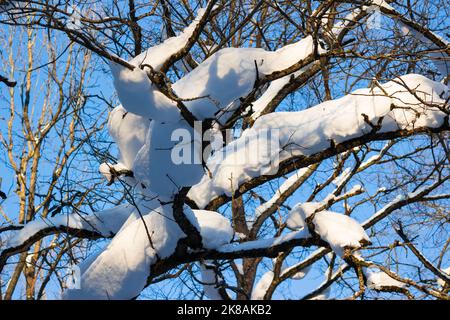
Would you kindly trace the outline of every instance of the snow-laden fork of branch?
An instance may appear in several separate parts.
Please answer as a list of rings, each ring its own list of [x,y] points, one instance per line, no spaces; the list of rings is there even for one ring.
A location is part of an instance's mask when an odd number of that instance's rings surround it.
[[[209,159],[207,165],[213,176],[203,176],[202,180],[192,188],[188,196],[200,207],[205,207],[224,196],[229,197],[238,190],[241,194],[247,189],[245,184],[255,185],[254,181],[269,171],[277,172],[277,169],[270,166],[279,166],[278,171],[293,162],[298,160],[297,168],[310,164],[307,159],[317,160],[362,144],[367,140],[382,140],[390,137],[410,135],[419,132],[443,130],[449,127],[446,101],[449,91],[448,87],[438,82],[432,81],[420,75],[409,74],[374,88],[360,89],[342,98],[326,102],[300,112],[278,112],[260,117],[251,128],[243,132],[242,136],[228,145]],[[262,148],[269,143],[257,134],[264,130],[278,133],[279,148],[273,156],[276,162],[269,161],[265,158],[255,159],[250,168],[241,160],[248,156],[249,150]]]

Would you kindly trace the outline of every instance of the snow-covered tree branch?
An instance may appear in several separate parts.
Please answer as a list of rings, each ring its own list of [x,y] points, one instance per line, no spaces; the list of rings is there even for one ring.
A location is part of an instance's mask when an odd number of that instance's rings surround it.
[[[10,53],[1,76],[9,91],[1,94],[10,107],[0,110],[2,159],[6,169],[0,188],[5,196],[0,205],[0,298],[22,298],[15,289],[24,286],[27,299],[57,298],[70,299],[127,299],[151,297],[160,283],[183,284],[178,296],[169,290],[169,298],[183,297],[216,299],[329,298],[367,299],[385,297],[449,299],[448,251],[450,247],[448,233],[450,147],[448,141],[450,127],[449,46],[441,20],[443,1],[422,2],[419,9],[401,1],[207,1],[98,1],[95,6],[83,1],[0,1],[0,22],[5,33],[0,40]],[[312,292],[301,285],[321,275]],[[72,268],[78,270],[78,287],[72,287]],[[18,35],[27,39],[25,45],[15,42]],[[39,43],[45,44],[47,53],[39,52]],[[17,76],[25,68],[24,77]]]

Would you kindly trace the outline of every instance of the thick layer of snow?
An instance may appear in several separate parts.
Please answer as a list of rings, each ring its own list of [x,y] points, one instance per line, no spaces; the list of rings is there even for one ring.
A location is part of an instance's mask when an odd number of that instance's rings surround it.
[[[234,235],[234,231],[228,219],[222,215],[218,213],[213,211],[201,210],[193,210],[193,213],[197,221],[198,228],[202,238],[202,243],[205,249],[216,249],[225,244],[230,243]]]
[[[163,198],[169,198],[182,187],[191,185],[199,181],[204,172],[201,166],[201,146],[200,135],[197,139],[192,129],[183,119],[176,122],[167,122],[151,121],[147,118],[129,112],[122,106],[115,107],[109,117],[108,126],[109,132],[118,145],[120,152],[119,163],[115,165],[109,164],[102,164],[99,169],[109,182],[111,178],[110,166],[117,170],[128,169],[133,171],[135,180],[134,184],[142,185]],[[173,154],[179,155],[185,163],[174,162]],[[190,153],[186,162],[183,157],[187,156],[182,153]],[[176,151],[175,147],[182,151]],[[192,139],[196,139],[193,143]]]
[[[322,239],[328,243],[334,252],[340,256],[343,256],[345,247],[354,248],[359,248],[362,241],[371,241],[361,225],[355,220],[345,215],[329,211],[323,211],[315,212],[320,207],[321,203],[313,203],[309,202],[296,205],[290,212],[287,222],[288,227],[293,229],[306,227],[306,219],[316,212],[313,220],[314,226],[314,230]]]
[[[297,42],[272,52],[257,48],[227,48],[220,50],[204,61],[195,69],[176,82],[172,87],[178,96],[185,99],[189,99],[208,96],[208,97],[185,102],[186,106],[198,119],[215,118],[221,123],[225,122],[232,113],[235,100],[239,103],[238,99],[245,96],[252,91],[257,76],[262,77],[277,71],[285,69],[308,56],[313,52],[313,37],[309,36]],[[273,88],[267,94],[272,95]]]
[[[159,258],[165,258],[173,254],[179,239],[185,236],[174,220],[172,213],[172,208],[170,204],[161,206],[155,198],[138,203],[138,210],[132,206],[132,212],[128,212],[128,219],[115,227],[116,235],[103,251],[99,251],[82,264],[81,289],[68,290],[63,297],[67,299],[128,299],[139,294],[143,288],[150,273],[150,266]],[[233,237],[233,231],[228,220],[216,212],[201,210],[193,211],[185,205],[184,210],[186,215],[200,231],[205,249],[215,249],[230,242]],[[213,287],[207,289],[209,297],[213,297]],[[147,230],[150,235],[151,243],[148,237]],[[204,276],[212,276],[207,272]]]
[[[112,110],[109,116],[108,123],[108,130],[110,135],[114,140],[116,142],[120,152],[119,162],[124,164],[129,169],[131,169],[137,154],[144,144],[145,140],[150,124],[150,119],[136,115],[128,111],[120,105]]]
[[[274,276],[274,272],[272,271],[267,271],[267,272],[263,274],[263,275],[255,285],[252,291],[251,296],[251,300],[263,300],[265,295],[271,284],[273,280]]]
[[[305,203],[300,203],[293,207],[290,211],[286,223],[287,227],[291,229],[291,230],[295,230],[306,226],[305,219],[310,216],[322,206],[322,203],[314,202],[307,202]]]
[[[209,96],[205,98],[186,102],[187,107],[200,119],[216,117],[222,124],[226,121],[233,110],[234,102],[250,93],[254,85],[257,76],[261,77],[276,71],[282,70],[287,68],[311,54],[313,49],[312,37],[306,37],[300,41],[273,52],[252,48],[228,48],[220,50],[174,84],[173,88],[178,95],[183,98],[193,98]],[[273,87],[267,92],[267,96],[273,95]],[[227,88],[227,90],[220,90],[220,88]]]
[[[233,141],[220,150],[215,152],[208,160],[206,164],[212,176],[204,175],[201,181],[190,190],[188,196],[195,201],[200,208],[205,207],[212,198],[223,193],[229,196],[236,190],[240,183],[254,177],[273,174],[277,171],[278,165],[278,155],[280,154],[278,132],[269,130],[246,130],[239,139]]]
[[[146,72],[137,67],[131,70],[114,62],[110,62],[110,67],[114,80],[114,85],[120,101],[123,107],[128,111],[145,118],[160,121],[175,121],[181,117],[176,103],[168,98],[156,88],[156,86],[150,81]]]
[[[118,172],[120,172],[124,170],[129,170],[129,167],[127,167],[121,163],[120,162],[116,164],[106,163],[102,163],[99,167],[99,171],[105,178],[108,182],[112,182],[114,179],[113,171]]]
[[[176,123],[168,122],[164,123],[152,121],[146,137],[144,146],[139,151],[131,168],[134,173],[134,177],[161,198],[169,198],[180,190],[181,187],[193,185],[200,180],[204,172],[201,163],[201,139],[195,139],[194,131],[183,119]]]
[[[165,205],[151,210],[143,217],[143,221],[135,216],[130,217],[131,221],[120,230],[103,252],[102,251],[81,275],[81,289],[71,289],[66,291],[63,296],[64,299],[129,299],[138,295],[142,290],[150,273],[150,267],[158,257],[165,258],[173,254],[179,239],[185,235],[174,221],[172,214],[172,209],[170,205]],[[146,225],[151,238],[150,242],[145,227]]]
[[[333,251],[338,255],[342,257],[343,256],[345,247],[358,248],[361,246],[361,241],[371,241],[360,224],[353,219],[345,215],[328,211],[323,211],[316,214],[314,220],[315,230],[323,240],[329,243]]]
[[[405,284],[392,278],[388,275],[385,273],[381,271],[378,272],[368,269],[364,271],[367,279],[367,285],[369,288],[377,290],[382,289],[386,287],[396,287],[401,288],[405,287]]]
[[[279,139],[279,148],[283,150],[279,155],[280,161],[296,156],[315,154],[329,148],[331,139],[335,145],[364,135],[371,132],[372,128],[364,119],[363,114],[367,115],[367,120],[374,124],[383,116],[380,132],[392,132],[401,129],[410,129],[422,127],[436,128],[442,125],[446,114],[437,108],[433,108],[423,104],[420,100],[435,104],[443,104],[448,94],[448,87],[417,74],[410,74],[398,78],[373,89],[359,89],[350,94],[339,99],[327,101],[316,106],[299,112],[279,112],[262,116],[257,120],[252,128],[245,130],[240,138],[230,143],[208,160],[207,165],[212,173],[212,177],[205,175],[199,183],[192,188],[189,197],[195,201],[199,207],[204,207],[214,198],[223,194],[230,195],[243,183],[274,170],[274,162],[268,167],[267,155],[255,153],[256,157],[250,167],[241,163],[243,158],[248,157],[247,150],[267,147],[267,140],[250,138],[265,130],[278,133]],[[413,90],[420,99],[416,98],[408,89]]]
[[[205,261],[204,263],[200,263],[201,277],[201,281],[203,282],[203,286],[204,292],[207,297],[212,300],[223,300],[218,290],[217,285],[223,280],[215,271],[215,266],[209,261]]]

